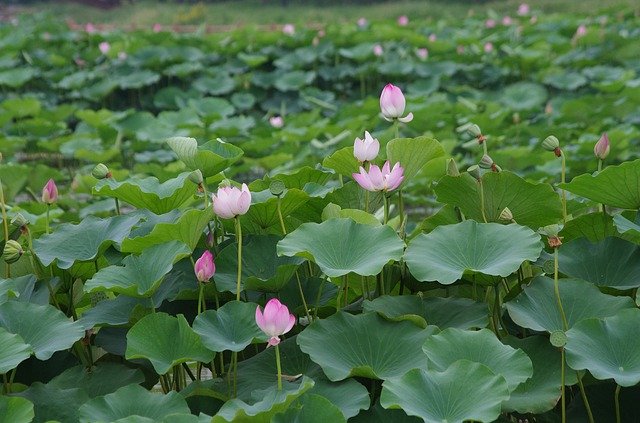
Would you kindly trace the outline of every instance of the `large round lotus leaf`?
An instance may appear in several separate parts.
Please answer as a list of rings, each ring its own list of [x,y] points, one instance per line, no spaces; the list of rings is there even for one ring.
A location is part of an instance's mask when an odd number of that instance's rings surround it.
[[[2,349],[0,351],[0,374],[5,374],[16,367],[20,363],[30,357],[33,351],[30,345],[26,344],[19,335],[9,332],[1,326],[0,328],[0,345],[2,345]]]
[[[179,241],[171,241],[163,244],[158,244],[143,251],[139,256],[129,255],[122,260],[123,266],[109,266],[100,270],[89,280],[85,282],[84,292],[109,291],[135,297],[151,297],[159,287],[165,275],[173,269],[173,264],[183,258],[189,256],[191,252],[185,244]]]
[[[601,212],[582,214],[566,222],[560,234],[564,243],[571,241],[578,238],[585,238],[592,242],[597,242],[603,240],[604,238],[618,235],[618,231],[622,232],[619,227],[617,232],[612,217],[608,214],[604,214]]]
[[[421,168],[431,160],[445,155],[445,151],[439,142],[432,138],[423,136],[415,138],[402,138],[394,139],[387,143],[386,147],[387,155],[391,165],[399,162],[404,169],[404,173],[405,181],[409,180],[419,172]]]
[[[451,284],[462,277],[467,271],[505,277],[516,271],[525,260],[533,261],[538,258],[543,247],[539,235],[528,228],[516,224],[504,225],[493,223],[478,223],[472,220],[467,220],[462,223],[437,227],[431,233],[420,235],[413,239],[406,250],[404,258],[412,275],[419,281],[437,281],[443,284]]]
[[[358,172],[359,164],[353,153],[353,147],[346,147],[339,149],[323,160],[322,165],[327,168],[332,169],[337,173],[346,176],[351,177],[352,173]]]
[[[213,351],[220,352],[225,350],[236,351],[241,351],[252,342],[256,339],[266,343],[266,338],[255,322],[255,314],[257,305],[253,303],[247,303],[235,301],[230,301],[217,310],[208,310],[197,316],[193,323],[193,330],[201,337],[203,345]]]
[[[242,157],[243,153],[242,149],[233,145],[216,140],[209,141],[202,145],[198,145],[197,141],[193,138],[181,137],[175,137],[167,140],[168,145],[185,164],[189,169],[194,170],[199,169],[205,178],[215,175],[224,170]]]
[[[350,418],[358,414],[362,410],[368,409],[370,405],[370,399],[368,390],[361,384],[354,379],[350,378],[339,382],[331,382],[322,377],[314,377],[315,386],[307,393],[321,396],[327,399],[341,411],[345,418]]]
[[[47,385],[52,388],[56,388],[61,390],[77,388],[84,390],[89,398],[93,398],[109,394],[124,386],[132,384],[141,383],[145,381],[143,374],[140,370],[127,367],[123,364],[106,362],[101,362],[88,370],[85,366],[79,365],[68,369],[58,375],[50,381]]]
[[[640,327],[640,309],[629,309],[620,311],[616,315],[600,319],[590,319],[580,322],[567,332],[567,342],[566,346],[567,362],[572,369],[579,370],[587,369],[597,379],[603,380],[613,378],[619,386],[632,386],[640,383],[640,339],[637,335]]]
[[[628,241],[615,237],[609,237],[597,243],[592,243],[585,239],[576,239],[565,244],[558,250],[559,260],[559,270],[565,275],[587,281],[599,286],[615,288],[622,290],[640,287],[640,247]]]
[[[393,320],[409,320],[424,328],[428,325],[434,325],[442,329],[453,327],[461,329],[482,328],[488,325],[488,308],[486,303],[480,303],[469,299],[452,297],[446,298],[435,297],[429,298],[421,298],[415,295],[393,296],[384,295],[372,301],[363,301],[363,311],[375,311],[385,318]]]
[[[418,416],[428,423],[461,423],[466,420],[485,422],[494,422],[498,417],[501,410],[501,403],[509,398],[509,392],[507,384],[503,377],[496,375],[487,367],[481,364],[463,360],[453,363],[445,372],[440,372],[421,369],[413,369],[402,376],[384,381],[380,401],[381,405],[386,408],[401,408],[409,415]]]
[[[60,311],[52,306],[48,305],[41,306],[25,302],[9,301],[0,305],[0,326],[10,333],[19,335],[22,340],[31,347],[37,358],[41,360],[48,360],[54,352],[67,349],[84,336],[84,330],[80,324],[73,322]]]
[[[633,241],[638,244],[640,241],[640,214],[637,214],[634,222],[626,218],[621,214],[616,214],[612,219],[616,229],[621,234],[623,238]],[[615,235],[614,232],[611,236]]]
[[[507,310],[512,320],[519,326],[537,331],[544,331],[551,332],[564,329],[562,318],[559,311],[554,289],[554,280],[548,277],[538,276],[531,281],[516,298],[506,303]],[[569,328],[573,327],[577,323],[588,318],[601,318],[613,315],[623,309],[635,307],[632,299],[628,297],[617,297],[604,294],[593,284],[579,279],[559,279],[559,289],[563,307]]]
[[[302,351],[308,354],[314,362],[320,365],[328,378],[333,381],[343,380],[351,376],[358,376],[377,379],[385,379],[396,376],[416,367],[425,367],[426,359],[422,351],[422,343],[437,329],[433,327],[422,329],[409,322],[392,322],[384,319],[376,313],[367,313],[355,316],[344,312],[339,312],[334,315],[311,325],[298,335],[297,341]]]
[[[350,423],[359,423],[382,422],[405,423],[418,423],[423,421],[423,420],[414,416],[409,416],[401,409],[386,409],[381,406],[379,402],[366,411],[360,413],[355,417],[349,420]]]
[[[41,236],[33,242],[34,251],[44,266],[48,266],[57,258],[57,266],[62,269],[69,269],[75,261],[85,261],[94,260],[100,252],[106,249],[108,245],[121,243],[124,238],[128,236],[132,228],[141,218],[137,215],[124,215],[103,219],[92,216],[85,217],[79,224],[62,224],[51,234]]]
[[[640,159],[630,162],[626,162],[616,166],[608,166],[602,171],[595,176],[589,174],[585,174],[575,177],[569,183],[561,184],[560,187],[565,189],[570,192],[598,203],[602,203],[607,205],[624,209],[636,209],[640,208]]]
[[[283,91],[297,91],[306,86],[309,86],[314,80],[316,76],[315,72],[293,71],[281,75],[275,80],[274,85],[278,90]]]
[[[483,364],[492,370],[494,374],[503,376],[507,383],[510,391],[514,390],[518,385],[532,376],[533,371],[532,362],[522,350],[512,348],[500,342],[496,337],[494,333],[487,329],[483,329],[479,331],[471,331],[452,328],[444,330],[440,333],[429,337],[423,345],[423,349],[428,358],[428,368],[433,370],[444,371],[452,364],[458,360],[467,360]]]
[[[514,220],[519,224],[530,227],[535,230],[546,225],[558,223],[562,218],[562,207],[560,198],[549,184],[535,183],[529,182],[515,174],[507,171],[485,173],[482,178],[484,196],[485,214],[488,222],[505,222],[499,219],[501,212],[507,207],[511,210]],[[479,186],[476,180],[466,172],[459,176],[443,176],[434,189],[439,202],[459,207],[466,217],[478,221],[483,221],[480,204]]]
[[[259,232],[276,225],[280,232],[280,222],[278,212],[278,201],[280,201],[280,211],[284,219],[309,200],[309,195],[304,191],[297,189],[287,189],[280,199],[280,200],[267,189],[256,193],[252,193],[252,203],[247,213],[241,217],[241,222],[243,227],[247,227],[253,232]]]
[[[385,264],[392,260],[400,260],[403,248],[403,242],[392,228],[386,225],[379,227],[357,223],[350,219],[331,219],[320,224],[314,223],[304,223],[278,243],[277,250],[279,255],[292,256],[300,256],[313,261],[319,266],[323,273],[330,277],[337,277],[353,272],[360,275],[368,276],[380,273]]]
[[[530,82],[518,82],[507,87],[501,91],[500,99],[502,103],[516,111],[527,110],[538,108],[543,105],[547,98],[547,92],[543,85]]]
[[[276,247],[281,237],[273,235],[255,235],[243,238],[242,253],[242,284],[241,288],[266,292],[277,292],[284,288],[294,274],[302,260],[298,257],[277,257],[276,252]],[[218,291],[229,291],[235,293],[237,288],[237,243],[228,244],[216,257],[217,268],[214,277]]]
[[[166,374],[174,365],[190,361],[211,362],[215,354],[205,348],[200,338],[191,328],[184,317],[180,314],[176,317],[163,313],[152,313],[139,320],[127,333],[126,359],[143,358],[149,359],[158,374]]]
[[[102,423],[112,422],[125,417],[134,416],[146,417],[158,421],[171,414],[191,414],[186,402],[178,392],[171,392],[165,395],[151,392],[136,384],[122,387],[115,392],[86,402],[79,410],[80,423]]]
[[[289,382],[283,381],[283,385],[282,390],[277,390],[272,387],[264,390],[256,390],[253,395],[256,400],[249,403],[243,401],[239,399],[234,399],[227,401],[213,418],[210,423],[232,422],[249,421],[259,423],[269,423],[275,415],[286,410],[290,404],[307,391],[313,387],[314,381],[306,376],[295,382]]]
[[[510,399],[503,404],[503,411],[516,411],[520,413],[543,413],[554,408],[560,398],[561,374],[561,355],[559,350],[551,345],[548,338],[543,336],[532,336],[522,339],[511,337],[506,338],[505,343],[513,347],[523,350],[531,360],[533,364],[533,376],[517,387],[511,394]],[[567,371],[565,377],[565,385],[572,385],[577,383],[577,372]]]
[[[321,396],[313,394],[306,394],[290,405],[288,409],[283,413],[275,415],[272,419],[270,423],[322,423],[333,422],[337,423],[346,422],[345,418],[338,407],[333,404],[327,399]]]
[[[35,382],[30,385],[29,388],[15,395],[26,399],[33,403],[36,423],[42,423],[51,421],[58,422],[78,422],[78,410],[80,406],[86,402],[89,398],[84,390],[77,388],[66,389],[62,390],[52,385]]]
[[[12,423],[31,422],[35,416],[33,404],[25,398],[17,397],[11,397],[2,395],[0,398],[0,421],[4,423]]]
[[[188,179],[191,172],[184,172],[173,178],[161,184],[156,177],[150,177],[141,179],[133,177],[122,181],[117,181],[112,178],[108,178],[100,180],[93,189],[94,194],[102,195],[117,198],[132,205],[137,208],[147,209],[157,214],[161,214],[169,212],[180,207],[196,193],[196,185]]]

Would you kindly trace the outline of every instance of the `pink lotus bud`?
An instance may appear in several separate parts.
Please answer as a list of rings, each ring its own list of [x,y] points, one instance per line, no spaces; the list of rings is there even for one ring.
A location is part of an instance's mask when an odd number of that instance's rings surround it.
[[[317,33],[317,37],[321,38],[325,36],[326,36],[326,31],[324,29],[320,29]]]
[[[517,13],[520,16],[528,15],[530,11],[530,8],[528,4],[527,3],[523,3],[519,5]]]
[[[96,32],[97,31],[95,26],[91,23],[87,23],[85,27],[85,31],[90,34],[92,34]]]
[[[488,28],[494,28],[496,25],[497,24],[495,20],[493,19],[487,19],[485,22],[485,27]]]
[[[437,39],[437,37],[435,33],[433,33],[429,35],[428,40],[431,42],[435,42]]]
[[[413,119],[413,114],[409,113],[404,117],[402,117],[406,105],[404,96],[400,88],[397,87],[392,84],[387,84],[382,91],[380,98],[380,105],[382,114],[385,120],[390,121],[397,119],[402,122],[407,123]]]
[[[538,20],[538,17],[536,15],[532,15],[534,16],[531,16],[530,20],[530,24],[536,24]]]
[[[459,45],[456,47],[456,51],[458,55],[461,55],[465,53],[465,47],[463,45]]]
[[[419,58],[423,60],[427,59],[428,55],[428,49],[426,48],[419,48],[416,52],[416,54]]]
[[[374,55],[379,57],[383,55],[383,49],[381,45],[380,44],[376,44],[375,46],[374,44],[373,51]]]
[[[401,15],[403,16],[398,17],[397,21],[398,25],[403,26],[407,26],[409,22],[409,18],[405,15]]]
[[[275,346],[279,344],[280,340],[279,336],[283,335],[289,332],[295,324],[296,320],[295,316],[289,313],[288,308],[277,299],[273,298],[266,303],[263,313],[259,305],[256,309],[255,317],[257,326],[269,337],[268,346]]]
[[[587,31],[586,25],[582,24],[577,28],[575,36],[577,37],[581,37],[585,35],[586,35]]]
[[[108,42],[104,41],[100,43],[99,44],[99,49],[102,54],[105,55],[109,52],[110,48],[110,44]]]
[[[155,33],[161,32],[162,30],[162,25],[159,23],[155,23],[152,28],[152,31]]]
[[[284,119],[280,116],[272,116],[269,120],[270,125],[275,128],[279,128],[283,127],[284,123]]]
[[[195,263],[194,271],[196,275],[198,281],[203,283],[208,282],[212,278],[215,273],[215,264],[213,258],[213,256],[207,249]]]
[[[368,22],[366,18],[362,17],[357,20],[357,26],[361,28],[363,28],[367,26],[368,24]]]
[[[502,25],[507,26],[513,25],[512,24],[513,22],[511,17],[507,15],[502,18]]]
[[[212,194],[213,209],[216,215],[224,219],[229,219],[234,218],[240,215],[244,215],[249,209],[251,202],[251,194],[246,184],[242,184],[241,190],[235,187],[227,186],[219,188],[216,194]]]
[[[606,132],[602,134],[602,135],[594,147],[594,154],[598,159],[603,160],[607,157],[610,151],[610,143]]]
[[[81,58],[74,58],[74,61],[78,67],[84,67],[86,65],[86,61]]]
[[[284,34],[292,36],[295,32],[295,26],[292,24],[288,23],[283,26],[282,31]]]
[[[487,53],[491,53],[494,49],[494,47],[492,43],[490,42],[488,42],[484,44],[484,52]]]
[[[353,179],[364,189],[368,191],[391,191],[397,188],[402,182],[404,178],[404,169],[397,163],[390,169],[389,161],[386,161],[381,170],[377,165],[371,165],[368,172],[362,167],[360,167],[360,172],[352,174]]]
[[[49,179],[45,186],[43,187],[41,200],[47,204],[52,204],[56,202],[58,197],[58,190],[56,185],[53,179]]]
[[[374,160],[377,156],[379,151],[380,145],[379,141],[371,136],[369,132],[365,130],[365,135],[364,139],[356,138],[354,142],[354,156],[361,162],[370,161]]]

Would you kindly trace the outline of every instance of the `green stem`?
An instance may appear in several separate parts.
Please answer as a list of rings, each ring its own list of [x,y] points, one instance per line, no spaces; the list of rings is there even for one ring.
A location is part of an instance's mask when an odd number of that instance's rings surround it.
[[[619,396],[621,388],[621,386],[617,385],[614,398],[615,404],[616,419],[616,423],[621,423],[621,416],[620,407]]]
[[[279,345],[276,345],[275,348],[276,357],[277,375],[277,383],[278,391],[282,391],[282,375],[280,357]]]
[[[369,209],[369,200],[370,192],[367,190],[365,190],[365,196],[364,211],[368,213]]]
[[[562,318],[564,331],[568,331],[568,322],[564,311],[563,306],[560,295],[559,287],[558,270],[558,249],[554,247],[554,288],[558,309],[560,313]]]
[[[119,202],[119,199],[117,198],[115,198],[115,202],[116,214],[119,215],[121,214]]]
[[[399,215],[400,219],[399,223],[400,231],[400,237],[404,240],[405,238],[404,233],[405,235],[404,224],[404,204],[402,192],[402,189],[398,189],[398,199]]]
[[[8,218],[7,218],[5,202],[3,189],[2,185],[2,181],[0,179],[0,206],[2,215],[4,231],[4,238],[5,244],[9,239]],[[5,278],[10,278],[11,274],[10,267],[11,267],[9,263],[5,263]]]
[[[326,278],[322,278],[322,281],[318,290],[317,296],[316,297],[316,301],[314,309],[314,320],[317,319],[317,314],[321,297],[324,286],[326,282]]]
[[[566,175],[566,159],[564,151],[562,151],[561,156],[561,183],[563,184],[565,183]],[[563,188],[562,191],[562,195],[563,217],[563,223],[566,224],[567,217],[566,196],[566,192]]]
[[[488,223],[485,213],[484,194],[483,185],[481,180],[478,180],[479,193],[480,199],[480,205],[481,213],[484,223]]]
[[[280,196],[278,196],[277,207],[277,211],[281,227],[283,233],[286,237],[287,233],[286,228],[284,223],[283,216],[281,210],[281,200]]]
[[[592,411],[586,393],[582,380],[579,374],[579,372],[576,372],[578,382],[581,395],[588,417],[589,423],[594,423],[594,419]]]
[[[237,271],[237,287],[236,300],[240,302],[241,284],[242,260],[242,233],[240,221],[238,217],[235,218],[236,234],[236,240],[238,245],[237,252],[237,260],[238,264]]]
[[[49,234],[50,232],[49,219],[50,221],[50,204],[47,204],[46,218],[45,225],[45,230],[46,234]]]
[[[600,173],[602,169],[603,161],[602,159],[598,159],[598,169],[597,167],[598,173]],[[605,206],[602,202],[599,206],[599,211],[604,213],[606,214]]]
[[[492,314],[495,333],[498,339],[501,339],[500,331],[499,314],[500,302],[499,285],[493,285],[494,295],[494,299],[493,310]]]
[[[566,423],[566,409],[565,386],[565,350],[562,346],[561,353],[561,358],[562,362],[561,363],[561,414],[562,418],[561,419],[562,423]]]
[[[296,269],[295,274],[299,291],[302,302],[305,309],[305,313],[309,323],[312,321],[311,318],[306,300],[299,275],[297,270]]]
[[[383,191],[384,214],[383,221],[384,226],[385,225],[387,225],[389,216],[389,203],[387,195]]]
[[[395,137],[396,139],[399,138],[399,123],[398,119],[395,119],[394,122]]]
[[[201,281],[199,284],[200,285],[199,290],[198,302],[197,307],[197,313],[199,316],[202,312],[203,307],[202,306],[203,301],[204,285]]]
[[[238,356],[238,352],[234,351],[232,355],[232,363],[231,363],[233,367],[233,397],[235,398],[237,395],[237,376]]]

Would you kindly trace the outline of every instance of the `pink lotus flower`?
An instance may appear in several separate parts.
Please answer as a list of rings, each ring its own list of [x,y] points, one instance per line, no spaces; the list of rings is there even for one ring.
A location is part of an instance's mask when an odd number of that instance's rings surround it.
[[[493,52],[494,48],[493,44],[490,42],[486,42],[488,43],[485,43],[483,48],[485,53],[489,53]]]
[[[295,26],[292,24],[288,23],[283,26],[282,31],[284,34],[292,36],[295,32]]]
[[[361,28],[363,28],[367,26],[368,24],[368,22],[366,18],[362,17],[357,20],[357,26]]]
[[[459,45],[456,47],[456,51],[458,55],[461,55],[465,53],[465,47],[463,45]]]
[[[251,194],[246,184],[242,184],[241,190],[235,187],[227,186],[219,188],[216,194],[212,194],[213,209],[216,215],[224,219],[230,219],[246,213],[250,207],[251,201]]]
[[[435,42],[437,39],[437,37],[435,33],[433,33],[429,35],[428,40],[431,42]]]
[[[487,19],[485,22],[485,27],[488,28],[494,28],[496,25],[497,24],[495,20],[493,19]]]
[[[360,167],[360,172],[352,174],[353,179],[365,190],[374,192],[377,191],[391,191],[397,188],[402,182],[404,178],[404,169],[397,163],[390,169],[389,161],[386,161],[381,170],[377,165],[371,165],[368,172],[362,167]]]
[[[215,273],[215,264],[213,259],[213,255],[207,249],[195,263],[194,270],[198,281],[203,283],[208,282],[212,278]]]
[[[162,25],[159,23],[155,23],[152,28],[152,31],[155,33],[161,32],[162,30]]]
[[[404,112],[406,104],[404,96],[401,89],[389,83],[384,88],[380,97],[380,105],[382,114],[385,120],[390,121],[397,119],[402,122],[407,123],[413,119],[413,114],[409,113],[405,117],[401,117]]]
[[[99,44],[99,49],[102,54],[105,55],[109,52],[110,48],[110,44],[108,42],[104,41],[100,43]]]
[[[529,19],[530,23],[531,24],[536,24],[538,20],[538,17],[536,15],[532,15],[534,16],[531,16],[530,21]]]
[[[523,3],[519,5],[517,13],[520,16],[528,15],[530,11],[530,8],[528,4],[527,3]]]
[[[56,185],[53,179],[49,179],[45,186],[43,187],[42,194],[41,198],[43,202],[50,205],[56,202],[58,197],[58,190]]]
[[[502,18],[502,25],[507,26],[513,25],[512,24],[513,22],[511,17],[507,15]]]
[[[120,51],[117,56],[119,58],[117,59],[123,60],[123,61],[127,59],[128,56],[126,52],[122,51]]]
[[[581,24],[577,29],[575,35],[577,37],[581,37],[587,34],[587,29],[585,25],[583,24]]]
[[[272,116],[273,117],[270,117],[269,122],[273,128],[279,128],[283,127],[284,123],[284,119],[280,116]]]
[[[371,136],[369,132],[365,130],[365,135],[364,139],[356,138],[354,142],[354,156],[361,162],[370,161],[374,160],[377,156],[379,151],[380,145],[379,141]]]
[[[610,142],[606,132],[602,134],[602,135],[594,147],[594,154],[598,159],[603,160],[607,157],[610,151]]]
[[[85,31],[90,34],[92,34],[96,32],[97,31],[95,26],[91,23],[87,23],[85,27]]]
[[[269,337],[268,346],[275,346],[279,344],[280,340],[279,336],[283,335],[289,332],[294,325],[296,320],[294,315],[290,314],[288,308],[277,299],[273,298],[266,303],[263,313],[259,305],[256,309],[255,317],[257,326]]]
[[[416,54],[419,58],[423,60],[427,59],[428,55],[428,49],[426,48],[419,48],[416,52]]]
[[[405,15],[401,15],[403,16],[398,17],[397,21],[398,25],[403,26],[407,26],[409,22],[409,18]]]
[[[379,57],[383,55],[383,49],[381,45],[380,44],[376,44],[375,46],[374,44],[373,51],[374,55]]]

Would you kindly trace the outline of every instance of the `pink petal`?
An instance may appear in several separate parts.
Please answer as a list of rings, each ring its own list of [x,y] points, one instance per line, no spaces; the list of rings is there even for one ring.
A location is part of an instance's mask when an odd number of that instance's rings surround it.
[[[272,336],[268,341],[268,347],[271,346],[275,346],[279,344],[280,342],[280,338],[277,336]]]
[[[369,177],[373,190],[382,190],[384,181],[383,174],[379,167],[375,165],[372,165],[369,170]]]
[[[355,181],[364,189],[370,191],[375,191],[375,189],[370,180],[369,175],[365,172],[363,168],[361,166],[360,171],[360,173],[353,173],[352,176]]]
[[[404,123],[407,123],[412,121],[413,119],[413,113],[409,112],[405,117],[398,118],[398,120]]]
[[[264,316],[260,308],[260,306],[257,306],[255,316],[256,323],[260,329],[264,332],[265,330],[265,323]]]
[[[285,334],[289,332],[293,327],[295,325],[296,319],[294,315],[289,315],[289,320],[288,324],[283,332],[283,334]]]

